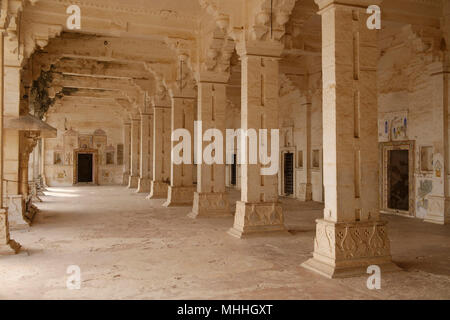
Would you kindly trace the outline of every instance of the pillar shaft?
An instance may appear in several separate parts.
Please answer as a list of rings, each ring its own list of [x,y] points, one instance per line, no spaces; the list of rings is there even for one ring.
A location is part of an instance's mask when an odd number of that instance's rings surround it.
[[[243,237],[271,232],[279,232],[286,233],[281,205],[278,201],[278,174],[263,175],[261,171],[262,167],[259,157],[259,145],[254,151],[247,151],[244,158],[248,159],[241,166],[241,201],[236,202],[236,211],[234,225],[229,234],[238,237]],[[267,148],[270,152],[272,129],[278,130],[279,126],[278,119],[279,67],[278,57],[271,57],[242,54],[241,58],[242,64],[242,83],[241,126],[243,130],[255,130],[258,146],[260,129],[267,129]],[[258,156],[257,164],[251,164],[249,160],[254,156]],[[279,153],[278,149],[273,152]],[[241,156],[243,149],[241,145]]]
[[[152,155],[153,159],[152,164],[153,165],[151,187],[149,199],[167,198],[168,184],[170,172],[170,118],[171,108],[167,106],[155,106],[153,113],[153,125],[152,146],[153,150]]]
[[[204,158],[203,155],[206,147],[210,145],[213,141],[203,141],[203,134],[210,129],[217,129],[225,140],[226,87],[226,83],[216,83],[200,82],[198,85],[198,120],[201,124],[202,132],[198,132],[197,144],[200,150],[195,150],[197,161],[197,190],[194,194],[193,212],[189,215],[194,218],[199,217],[210,217],[230,215],[229,202],[225,191],[225,142],[214,140],[215,146],[214,151],[207,152]],[[207,157],[216,159],[213,164],[209,164]]]
[[[170,163],[171,167],[170,184],[168,192],[168,197],[165,206],[189,205],[193,203],[193,199],[195,188],[193,184],[193,166],[192,161],[193,151],[191,147],[191,156],[190,154],[191,164],[187,163],[175,164],[173,160]],[[172,133],[178,129],[186,129],[190,134],[190,146],[193,145],[194,119],[194,107],[195,99],[190,97],[176,97],[172,97],[171,124]],[[171,141],[171,150],[174,150],[175,145],[179,145],[180,141]]]
[[[149,114],[141,113],[140,144],[140,174],[137,192],[140,193],[150,193],[150,177],[149,175],[150,157],[150,122],[151,115]]]
[[[321,11],[322,19],[322,46],[323,90],[323,148],[325,200],[324,219],[317,220],[314,257],[302,265],[327,277],[342,277],[365,274],[368,265],[379,265],[384,272],[397,268],[391,263],[390,246],[386,223],[379,218],[378,197],[378,153],[373,151],[378,149],[377,124],[377,64],[378,60],[377,31],[368,29],[366,23],[368,16],[363,6],[367,2],[361,1],[360,6],[334,4],[334,1],[327,1],[328,5]]]
[[[131,145],[130,143],[131,148],[130,169],[130,175],[128,188],[134,189],[138,187],[138,183],[140,175],[139,169],[140,155],[139,156],[140,150],[139,140],[140,130],[140,118],[134,118],[131,122]]]
[[[20,245],[10,238],[8,216],[8,212],[3,206],[3,194],[4,190],[3,185],[3,158],[4,130],[3,126],[4,118],[4,92],[5,94],[4,85],[4,37],[3,30],[0,30],[0,177],[1,181],[0,186],[0,254],[13,254],[17,253],[20,249]]]
[[[300,143],[303,147],[302,152],[303,173],[302,182],[300,183],[299,198],[302,201],[312,201],[312,192],[311,169],[312,168],[311,161],[312,156],[311,143],[311,137],[312,133],[311,128],[311,109],[312,105],[311,101],[311,97],[308,95],[302,99],[302,103],[301,114],[300,118],[302,122],[302,126],[304,129],[304,134],[299,138],[301,139]]]
[[[129,122],[123,124],[123,143],[124,147],[123,152],[123,185],[128,185],[130,177],[130,163],[131,141],[131,123],[127,123]]]

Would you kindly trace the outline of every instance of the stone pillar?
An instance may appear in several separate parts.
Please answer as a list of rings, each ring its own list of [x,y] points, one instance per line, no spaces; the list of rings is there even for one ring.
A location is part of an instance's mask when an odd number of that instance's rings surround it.
[[[124,147],[123,152],[123,185],[126,186],[129,184],[130,178],[130,168],[131,170],[130,163],[131,141],[131,123],[126,121],[123,125],[123,143]]]
[[[46,149],[45,146],[46,139],[42,138],[41,147],[40,160],[42,185],[42,189],[44,190],[47,186],[46,179],[45,160]]]
[[[304,133],[300,138],[301,139],[300,143],[303,147],[302,151],[303,159],[302,158],[303,166],[303,174],[302,181],[299,186],[299,190],[298,194],[299,200],[304,201],[311,201],[312,199],[311,167],[311,159],[312,155],[311,146],[311,108],[312,104],[310,95],[305,95],[301,102],[302,106],[300,119],[301,119],[303,128],[305,128]]]
[[[131,151],[130,168],[131,168],[129,181],[128,188],[133,189],[137,189],[140,175],[139,170],[139,151],[140,147],[139,142],[140,120],[139,118],[133,118],[131,121]]]
[[[316,0],[321,10],[322,22],[323,113],[323,156],[325,201],[324,218],[317,221],[313,258],[302,265],[329,278],[352,276],[366,274],[368,265],[378,265],[383,272],[398,269],[391,261],[390,244],[387,232],[387,222],[380,220],[379,209],[378,174],[378,154],[377,103],[377,65],[379,53],[377,46],[377,30],[368,30],[366,23],[368,16],[365,8],[372,4],[377,4],[373,0],[343,1],[328,0],[324,1]]]
[[[30,181],[29,172],[30,155],[37,144],[37,136],[31,132],[21,131],[20,133],[19,176],[19,193],[26,205],[24,207],[22,212],[18,212],[10,213],[10,221],[11,225],[22,226],[31,225],[35,215],[39,211],[31,202],[29,182]]]
[[[15,254],[19,251],[21,246],[16,242],[10,238],[9,227],[8,214],[7,209],[3,207],[3,194],[4,190],[3,185],[3,148],[4,138],[3,134],[4,128],[3,130],[4,98],[4,92],[5,94],[4,85],[4,33],[3,35],[4,30],[0,30],[0,180],[2,180],[0,184],[0,254]]]
[[[195,188],[193,184],[193,167],[192,160],[193,150],[191,150],[191,164],[182,163],[178,165],[171,159],[170,165],[171,165],[170,185],[168,189],[168,196],[167,200],[164,204],[165,207],[174,206],[192,205]],[[191,136],[191,146],[193,146],[194,116],[194,108],[195,98],[191,97],[184,97],[172,96],[171,125],[172,134],[176,129],[187,129]],[[175,141],[171,141],[171,150],[181,142]]]
[[[252,47],[240,53],[242,66],[241,129],[246,130],[254,130],[258,138],[261,129],[267,129],[267,142],[269,153],[271,148],[271,129],[279,129],[278,114],[279,82],[279,59],[282,49],[282,44],[268,42],[264,45],[276,47],[268,51],[264,46],[257,48]],[[284,219],[281,205],[278,200],[278,175],[262,175],[263,166],[259,160],[259,152],[254,153],[247,150],[246,155],[247,161],[241,165],[241,201],[236,202],[236,211],[234,225],[229,231],[231,235],[241,238],[249,236],[273,233],[287,234],[284,224]],[[258,164],[251,164],[248,160],[256,155]],[[259,149],[259,144],[255,151]],[[243,149],[241,145],[241,155]],[[274,151],[279,153],[279,149]]]
[[[225,140],[225,112],[227,103],[226,96],[226,83],[199,82],[198,87],[198,115],[197,120],[201,123],[202,131],[197,133],[199,135],[198,140],[199,150],[194,150],[197,155],[197,190],[194,195],[193,211],[188,215],[193,218],[204,217],[214,217],[227,216],[231,214],[229,203],[225,187],[225,141],[222,141],[221,145],[216,145],[216,148],[221,148],[222,154],[219,159],[218,150],[214,149],[214,156],[216,160],[213,164],[206,164],[203,155],[203,151],[213,141],[203,142],[203,133],[210,129],[216,129],[220,131]],[[212,156],[211,151],[208,155]]]
[[[155,106],[153,116],[153,134],[152,138],[153,142],[153,170],[152,168],[153,177],[151,183],[151,190],[148,199],[158,199],[167,198],[168,186],[170,167],[170,117],[171,107]]]
[[[150,156],[149,152],[150,130],[150,119],[151,115],[146,113],[141,113],[141,118],[140,141],[140,175],[139,179],[137,193],[150,193],[150,178],[149,174]]]

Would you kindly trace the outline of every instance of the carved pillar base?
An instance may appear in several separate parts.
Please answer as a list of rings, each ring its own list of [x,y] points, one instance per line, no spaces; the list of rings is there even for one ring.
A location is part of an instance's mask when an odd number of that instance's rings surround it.
[[[371,221],[348,223],[337,223],[320,219],[317,222],[313,257],[301,265],[302,266],[329,278],[340,278],[367,275],[367,267],[371,265],[376,265],[380,267],[382,272],[398,271],[400,270],[392,261],[390,253],[390,243],[387,231],[387,222],[383,221]]]
[[[289,235],[284,225],[284,219],[280,203],[250,203],[239,201],[236,204],[236,211],[234,225],[228,232],[232,236],[240,238],[244,238],[254,236],[264,236],[272,234]]]
[[[148,178],[139,178],[137,190],[136,192],[139,193],[149,193],[150,191],[150,184],[151,180]]]
[[[130,178],[130,174],[128,173],[124,173],[123,176],[123,180],[122,185],[124,186],[128,186]]]
[[[25,213],[24,220],[26,220],[28,223],[28,225],[31,225],[36,215],[39,211],[39,209],[34,205],[30,203]]]
[[[7,209],[8,207],[8,218],[10,226],[16,228],[28,227],[31,223],[30,219],[27,217],[26,206],[25,200],[22,195],[9,195],[4,197],[4,204]]]
[[[195,190],[196,190],[195,186],[185,187],[181,187],[169,186],[168,190],[168,194],[167,201],[162,205],[166,207],[179,206],[185,206],[192,205],[193,203],[193,199]]]
[[[312,184],[308,183],[301,183],[299,186],[299,193],[298,197],[300,201],[312,201]]]
[[[20,251],[21,245],[16,242],[15,241],[10,239],[9,230],[8,216],[8,212],[4,209],[0,209],[0,255],[9,255],[16,254]]]
[[[450,223],[450,199],[443,196],[429,196],[428,199],[429,205],[427,214],[424,220],[426,222],[444,225]]]
[[[194,195],[193,210],[188,216],[192,218],[203,218],[226,217],[231,216],[231,213],[228,198],[226,193],[201,193],[195,192]]]
[[[151,181],[150,191],[150,195],[146,198],[149,199],[163,199],[167,198],[168,192],[168,184],[160,181]]]
[[[130,176],[129,179],[128,188],[131,189],[136,189],[138,187],[139,181],[139,176]]]

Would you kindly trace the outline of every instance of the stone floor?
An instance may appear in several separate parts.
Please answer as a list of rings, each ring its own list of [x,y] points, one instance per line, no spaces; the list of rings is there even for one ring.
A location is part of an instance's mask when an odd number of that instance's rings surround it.
[[[135,193],[122,187],[73,187],[69,188],[51,188],[38,206],[42,210],[38,215],[32,228],[12,231],[12,237],[23,245],[23,251],[18,256],[0,256],[0,298],[5,299],[270,299],[450,299],[450,226],[441,226],[401,217],[389,216],[393,258],[405,271],[382,275],[382,290],[370,291],[366,286],[367,277],[335,280],[327,279],[301,268],[300,264],[309,258],[313,248],[314,220],[322,215],[322,204],[303,203],[290,199],[282,199],[290,236],[241,240],[230,237],[226,232],[232,224],[232,217],[214,220],[193,220],[187,217],[190,208],[161,208],[162,200],[145,200],[145,195]],[[82,273],[82,286],[80,290],[68,290],[66,286],[68,265],[79,265]],[[240,193],[232,190],[231,197],[236,200]]]

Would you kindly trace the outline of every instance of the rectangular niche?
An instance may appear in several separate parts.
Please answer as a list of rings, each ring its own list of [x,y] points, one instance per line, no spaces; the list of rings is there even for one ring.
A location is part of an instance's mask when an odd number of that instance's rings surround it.
[[[420,149],[420,163],[421,171],[424,172],[432,172],[433,170],[433,147],[429,146],[422,146]]]
[[[119,165],[123,165],[124,149],[124,145],[122,144],[118,144],[117,147],[117,164]]]
[[[114,163],[114,152],[112,151],[106,153],[106,165],[113,165]]]
[[[54,152],[53,163],[55,165],[63,165],[62,154],[61,152]]]
[[[303,151],[298,151],[298,168],[303,168]]]
[[[320,167],[320,150],[313,150],[312,153],[312,167],[315,169],[319,169]]]

